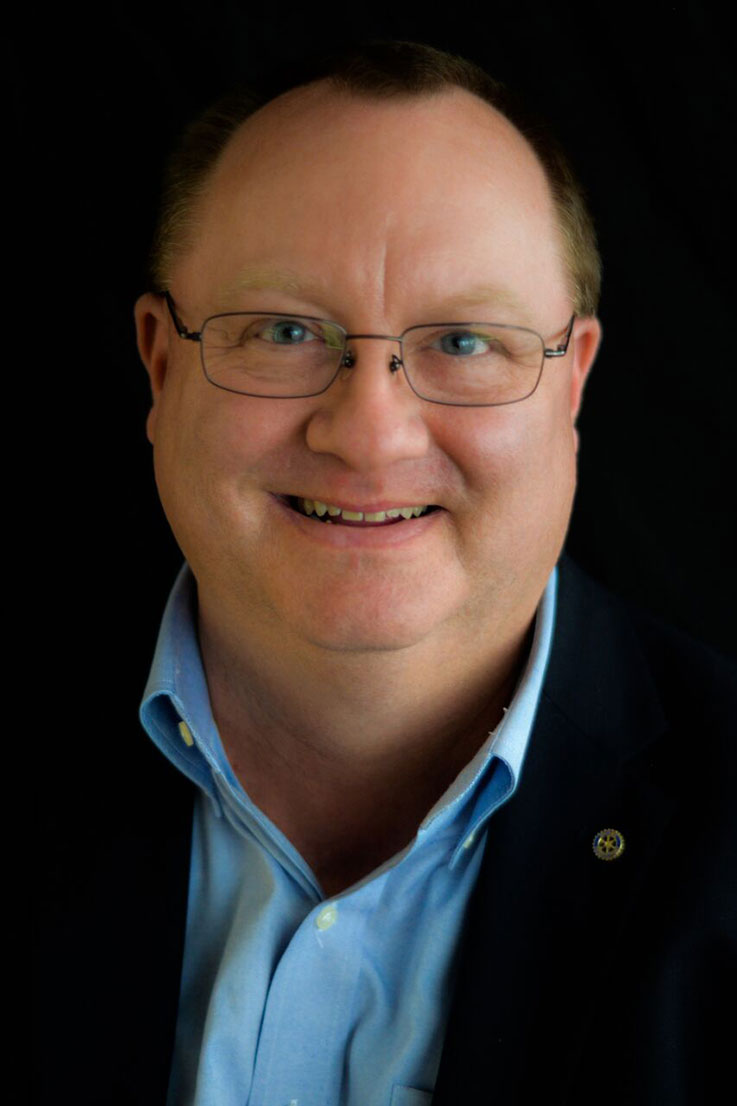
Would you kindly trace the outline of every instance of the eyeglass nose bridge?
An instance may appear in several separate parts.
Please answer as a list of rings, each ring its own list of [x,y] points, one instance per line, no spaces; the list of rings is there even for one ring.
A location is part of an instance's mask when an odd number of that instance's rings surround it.
[[[356,362],[356,354],[346,346],[350,339],[377,339],[398,342],[401,352],[402,348],[402,337],[379,334],[346,334],[345,338],[346,348],[341,363],[340,368],[353,368]],[[404,367],[404,363],[402,357],[392,353],[389,364],[390,373],[394,374]]]

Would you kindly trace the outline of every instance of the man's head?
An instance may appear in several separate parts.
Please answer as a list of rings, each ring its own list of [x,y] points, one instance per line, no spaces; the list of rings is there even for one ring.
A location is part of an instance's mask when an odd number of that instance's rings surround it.
[[[600,335],[592,315],[577,318],[567,356],[546,362],[537,390],[517,404],[475,407],[434,404],[415,395],[403,373],[388,368],[399,347],[391,338],[351,340],[354,360],[321,395],[292,399],[238,395],[213,386],[202,372],[196,345],[179,338],[162,298],[148,294],[137,305],[139,347],[150,375],[154,401],[149,424],[161,497],[175,535],[198,580],[200,601],[222,618],[249,624],[280,642],[339,650],[453,649],[479,632],[514,637],[528,623],[565,538],[575,483],[575,418]],[[532,147],[506,118],[473,93],[458,87],[398,96],[357,93],[323,79],[272,100],[237,128],[190,198],[189,218],[171,225],[159,272],[188,330],[222,312],[264,312],[332,319],[354,335],[398,335],[415,324],[476,320],[532,328],[555,349],[571,317],[593,293],[578,286],[549,179]],[[425,517],[366,528],[307,518],[297,511],[305,499],[373,514],[392,507],[437,506]]]

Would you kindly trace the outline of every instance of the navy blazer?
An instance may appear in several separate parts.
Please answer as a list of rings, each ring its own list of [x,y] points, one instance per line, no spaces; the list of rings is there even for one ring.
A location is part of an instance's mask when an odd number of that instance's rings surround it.
[[[433,1103],[437,1106],[698,1106],[721,1103],[733,1079],[734,1002],[737,995],[737,768],[737,685],[734,668],[711,651],[616,599],[565,558],[561,560],[557,620],[550,661],[519,790],[491,820],[482,866],[462,931],[460,964]],[[39,1055],[42,1106],[164,1106],[172,1054],[185,929],[194,787],[153,746],[131,710],[107,732],[94,734],[103,766],[90,787],[68,765],[55,765],[42,843],[49,870],[41,879]],[[591,846],[597,832],[610,827],[622,833],[626,848],[615,860],[600,860]]]

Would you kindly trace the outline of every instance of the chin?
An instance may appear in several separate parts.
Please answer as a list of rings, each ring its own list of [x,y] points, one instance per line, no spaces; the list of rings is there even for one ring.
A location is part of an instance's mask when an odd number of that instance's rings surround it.
[[[379,628],[373,627],[360,631],[344,632],[340,634],[330,635],[323,632],[305,636],[312,646],[332,652],[348,654],[353,653],[387,653],[407,649],[417,645],[427,634],[408,633],[406,627],[400,632],[391,632],[387,630],[382,633]]]
[[[318,610],[301,608],[299,617],[289,619],[297,635],[318,647],[337,652],[387,652],[410,648],[426,639],[445,625],[454,612],[445,604],[439,607],[436,596],[422,595],[419,602],[401,602],[398,596],[393,602],[386,597],[381,601],[377,596],[372,603],[361,594],[339,602],[334,599]]]

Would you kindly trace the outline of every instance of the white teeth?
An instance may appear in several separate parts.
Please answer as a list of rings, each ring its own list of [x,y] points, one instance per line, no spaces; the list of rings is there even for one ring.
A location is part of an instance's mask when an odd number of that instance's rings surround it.
[[[327,514],[332,517],[340,516],[347,521],[364,521],[372,523],[384,522],[388,519],[396,519],[401,517],[407,520],[413,517],[418,517],[428,510],[428,505],[391,508],[385,511],[371,512],[361,512],[346,510],[320,501],[303,498],[298,498],[297,502],[301,510],[308,515],[316,514],[321,518]]]

